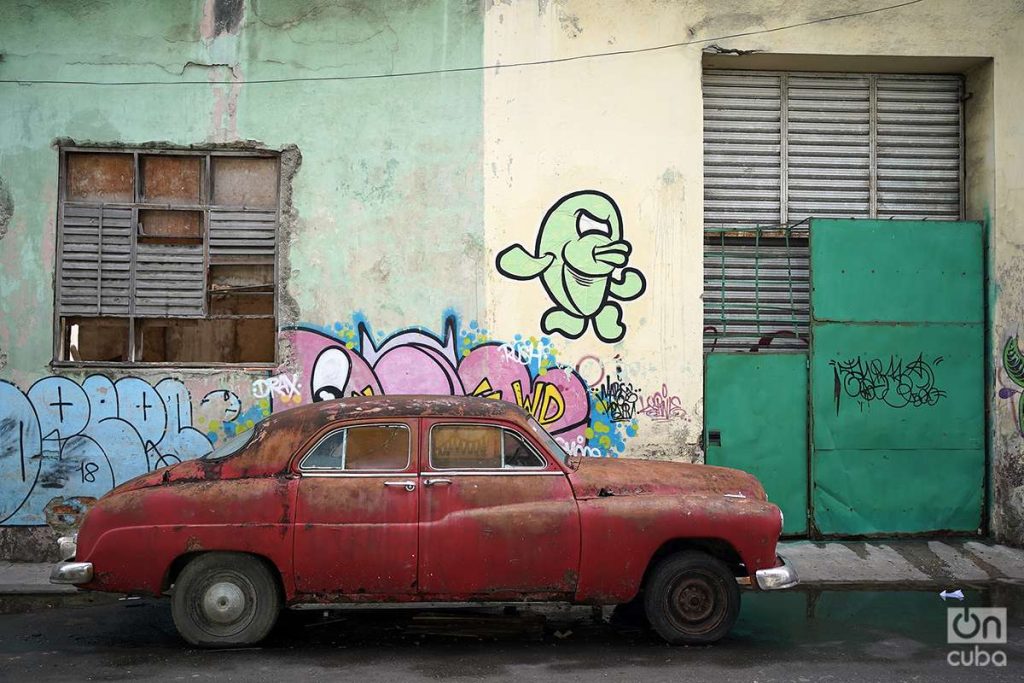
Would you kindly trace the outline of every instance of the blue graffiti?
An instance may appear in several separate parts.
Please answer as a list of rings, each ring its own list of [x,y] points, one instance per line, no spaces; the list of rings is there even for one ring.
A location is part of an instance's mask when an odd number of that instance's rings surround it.
[[[209,453],[213,449],[208,437],[192,427],[191,396],[182,382],[167,377],[154,385],[140,378],[128,377],[114,381],[103,375],[90,375],[80,384],[66,377],[50,376],[37,381],[24,393],[12,383],[0,380],[0,524],[23,525],[45,524],[43,509],[52,498],[97,497],[121,483],[152,470]]]

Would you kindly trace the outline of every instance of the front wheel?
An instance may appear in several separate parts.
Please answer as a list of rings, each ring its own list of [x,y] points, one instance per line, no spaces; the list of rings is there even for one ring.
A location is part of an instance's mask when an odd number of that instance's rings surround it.
[[[717,641],[726,635],[737,619],[740,605],[740,593],[734,576],[727,565],[718,559],[700,551],[685,551],[664,558],[654,569],[648,581],[645,593],[645,611],[652,627],[663,639],[672,644],[709,644]]]
[[[183,638],[193,645],[229,647],[257,643],[267,635],[276,621],[281,607],[281,598],[277,583],[269,568],[257,558],[241,554],[211,552],[198,556],[183,569],[175,582],[172,598],[172,614],[175,625]]]

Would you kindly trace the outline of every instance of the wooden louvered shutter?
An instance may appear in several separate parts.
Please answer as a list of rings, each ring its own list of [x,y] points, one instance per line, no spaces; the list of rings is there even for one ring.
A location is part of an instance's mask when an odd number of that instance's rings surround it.
[[[60,315],[113,316],[128,316],[130,308],[130,288],[133,243],[131,209],[69,203],[63,205],[60,259],[60,296],[58,307]]]
[[[236,256],[241,257],[266,257],[272,261],[275,251],[277,227],[278,223],[276,210],[232,209],[211,209],[210,216],[209,250],[211,258]]]

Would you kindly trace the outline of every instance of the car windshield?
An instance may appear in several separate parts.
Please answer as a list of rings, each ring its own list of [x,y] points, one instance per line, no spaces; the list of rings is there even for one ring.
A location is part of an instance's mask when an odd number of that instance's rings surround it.
[[[567,464],[568,454],[558,441],[537,422],[535,418],[529,417],[528,424],[531,430],[553,455],[561,459],[562,463]]]
[[[209,460],[220,460],[231,456],[239,452],[247,445],[254,435],[255,428],[236,434],[225,441],[208,454],[202,457],[202,459]]]

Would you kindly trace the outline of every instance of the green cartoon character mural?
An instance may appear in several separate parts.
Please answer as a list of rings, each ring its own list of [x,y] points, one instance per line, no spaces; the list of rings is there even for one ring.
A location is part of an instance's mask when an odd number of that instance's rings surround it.
[[[580,338],[591,321],[597,337],[607,343],[619,342],[625,334],[621,308],[613,299],[624,301],[636,299],[645,291],[645,278],[637,269],[626,267],[632,246],[622,238],[622,220],[619,208],[611,197],[601,192],[586,190],[563,196],[545,215],[538,233],[533,254],[517,243],[498,253],[496,265],[499,272],[512,279],[528,280],[539,276],[544,287],[555,306],[544,313],[541,322],[541,330],[547,334],[558,333],[572,339]]]

